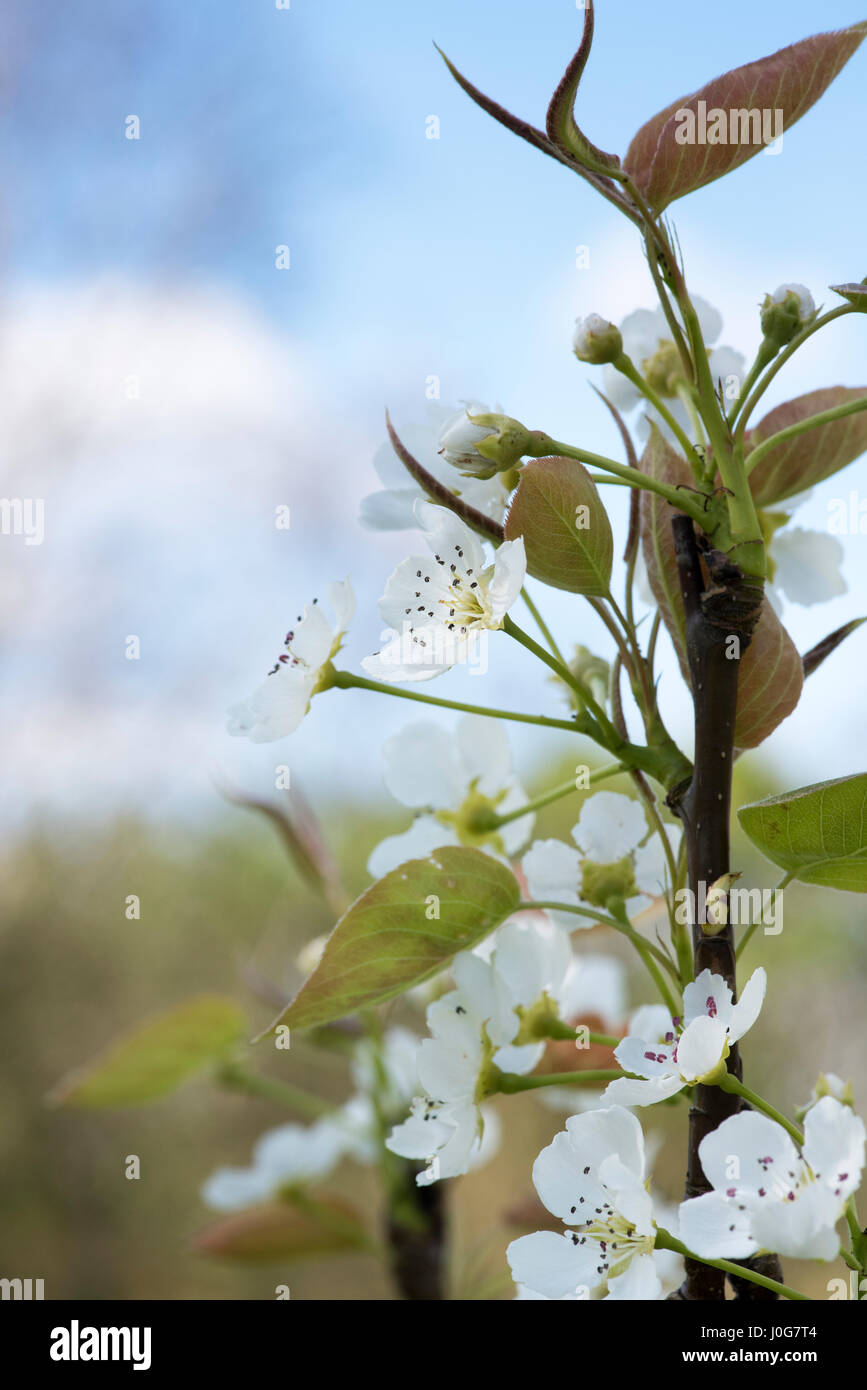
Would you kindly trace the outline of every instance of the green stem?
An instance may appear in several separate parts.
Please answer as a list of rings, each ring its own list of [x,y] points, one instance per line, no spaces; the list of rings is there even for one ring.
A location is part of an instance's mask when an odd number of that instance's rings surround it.
[[[631,382],[656,410],[665,421],[678,440],[688,460],[692,462],[697,461],[692,444],[664,401],[645,379],[628,356],[624,352],[612,365]]]
[[[737,437],[742,438],[753,410],[778,372],[811,335],[835,319],[850,313],[858,312],[854,306],[847,303],[830,311],[816,320],[801,331],[771,363],[741,410],[736,432]]]
[[[745,467],[748,476],[768,453],[781,444],[795,438],[820,426],[849,416],[867,409],[867,395],[857,399],[819,413],[785,428],[761,442],[746,458]]]
[[[730,1094],[736,1095],[747,1101],[753,1108],[760,1111],[783,1127],[799,1146],[803,1145],[804,1137],[800,1128],[786,1118],[783,1114],[728,1072],[726,1076],[719,1084],[721,1089]]]
[[[519,819],[525,815],[534,812],[559,799],[573,792],[585,790],[576,786],[575,781],[571,780],[552,789],[529,801],[517,809],[505,814],[493,814],[489,823],[490,829],[497,829],[504,825]],[[629,770],[624,764],[617,762],[589,772],[588,782],[591,785]],[[488,828],[487,824],[482,828]]]
[[[536,457],[552,454],[573,458],[587,465],[603,469],[628,482],[631,486],[656,493],[680,511],[685,513],[700,523],[706,516],[704,504],[684,490],[661,482],[640,471],[607,458],[553,439],[545,434],[538,439]]]
[[[778,349],[769,339],[763,339],[755,359],[742,384],[739,393],[728,414],[727,419],[728,427],[732,429],[744,402],[748,399],[754,385],[761,373],[774,359],[778,353]]]
[[[314,1119],[334,1111],[334,1105],[310,1093],[279,1080],[252,1073],[238,1065],[227,1063],[217,1072],[217,1080],[222,1086],[260,1098]]]
[[[569,721],[488,708],[442,698],[430,696],[361,677],[345,671],[335,671],[332,682],[333,687],[344,689],[357,688],[467,713],[493,718],[586,734],[587,730],[576,720]]]
[[[681,1012],[658,966],[657,961],[669,972],[674,983],[679,985],[678,973],[672,963],[660,949],[646,940],[630,925],[604,912],[551,901],[521,902],[519,910],[557,910],[592,919],[597,924],[610,926],[629,940],[636,950],[652,978],[673,1018]]]
[[[683,1256],[740,1278],[745,1279],[788,1299],[802,1301],[810,1301],[808,1296],[782,1283],[762,1275],[748,1266],[738,1264],[722,1259],[706,1259],[697,1255],[663,1228],[657,1228],[656,1237],[656,1248],[673,1251]]]
[[[577,1030],[558,1020],[551,1020],[542,1036],[553,1040],[566,1041],[576,1041],[585,1035],[582,1031],[581,1035]],[[601,1034],[590,1031],[586,1035],[591,1044],[612,1048],[616,1047],[623,1039],[619,1037]]]
[[[574,691],[602,730],[609,738],[616,734],[606,715],[595,700],[588,686],[577,678],[563,662],[550,654],[516,624],[507,613],[503,620],[503,631],[528,650],[546,665],[570,688]]]
[[[513,1094],[558,1085],[569,1086],[579,1084],[593,1084],[606,1083],[628,1075],[619,1069],[600,1069],[574,1072],[548,1073],[538,1076],[522,1076],[509,1073],[502,1073],[496,1079],[496,1090],[491,1093]]]

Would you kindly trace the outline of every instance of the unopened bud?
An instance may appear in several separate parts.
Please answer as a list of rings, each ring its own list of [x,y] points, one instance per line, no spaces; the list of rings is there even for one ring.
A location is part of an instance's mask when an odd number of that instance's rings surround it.
[[[469,405],[447,421],[439,436],[439,452],[446,461],[465,475],[487,480],[499,472],[508,472],[530,451],[531,435],[520,422],[502,414],[488,412],[484,406]]]
[[[596,365],[613,363],[623,353],[623,339],[619,328],[599,315],[594,313],[577,321],[573,339],[573,350],[579,360]]]
[[[761,311],[761,324],[764,335],[776,348],[781,348],[791,341],[800,330],[813,320],[816,314],[816,307],[810,292],[805,286],[795,283],[782,285],[771,295],[766,295]]]
[[[707,891],[703,929],[705,935],[716,935],[718,931],[728,924],[728,895],[734,883],[741,877],[740,872],[724,874],[712,883]]]
[[[854,1098],[852,1081],[844,1081],[834,1073],[820,1074],[813,1088],[811,1097],[808,1103],[795,1111],[796,1118],[800,1123],[815,1104],[826,1096],[830,1096],[842,1104],[854,1109]]]

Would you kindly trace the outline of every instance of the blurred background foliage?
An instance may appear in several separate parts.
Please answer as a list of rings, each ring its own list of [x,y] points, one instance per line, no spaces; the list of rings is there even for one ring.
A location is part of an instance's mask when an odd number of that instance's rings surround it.
[[[296,873],[271,825],[251,812],[227,807],[196,832],[127,818],[99,829],[42,824],[4,848],[2,871],[7,908],[0,938],[0,1048],[2,1055],[0,1150],[0,1263],[4,1274],[45,1278],[47,1298],[271,1299],[278,1284],[289,1283],[293,1299],[385,1299],[395,1297],[387,1271],[370,1255],[354,1254],[250,1267],[192,1254],[188,1239],[214,1218],[198,1198],[202,1181],[219,1164],[244,1165],[259,1133],[292,1117],[263,1100],[222,1092],[205,1079],[140,1109],[111,1112],[67,1111],[46,1106],[45,1094],[62,1074],[98,1054],[117,1034],[194,994],[213,991],[233,997],[247,1010],[251,1038],[301,982],[298,950],[333,924],[329,912]],[[860,898],[794,885],[785,890],[784,931],[778,936],[755,935],[741,968],[770,967],[769,1002],[744,1051],[748,1082],[788,1111],[807,1098],[818,1071],[855,1077],[857,1106],[867,1106],[863,1077],[863,1007],[867,966],[864,904]],[[453,1297],[509,1298],[513,1292],[503,1252],[508,1239],[539,1224],[529,1175],[533,1159],[566,1117],[531,1095],[499,1099],[506,1135],[492,1163],[449,1186]],[[348,888],[354,894],[366,886],[366,855],[381,836],[404,827],[408,816],[379,805],[318,806]],[[251,1047],[251,1065],[340,1102],[351,1089],[343,1061],[310,1045],[301,1035],[287,1053]],[[685,1108],[664,1106],[643,1113],[646,1131],[662,1144],[654,1165],[656,1186],[677,1200],[683,1169]],[[375,1171],[346,1162],[325,1186],[349,1199],[375,1228],[380,1210]],[[633,1005],[653,997],[622,943],[603,928],[574,934],[576,948],[617,953],[629,964]],[[736,805],[783,788],[784,781],[758,757],[738,765]],[[747,886],[772,886],[774,872],[738,834],[733,860]],[[580,792],[538,815],[537,835],[567,835],[581,805]],[[819,1298],[842,1268],[788,1264],[788,1280]],[[424,1031],[422,1012],[405,999],[389,1007],[385,1017]],[[552,767],[530,793],[568,777],[569,766]],[[141,898],[141,920],[126,920],[124,900],[133,891]],[[142,1161],[139,1181],[125,1178],[125,1161],[133,1153]]]

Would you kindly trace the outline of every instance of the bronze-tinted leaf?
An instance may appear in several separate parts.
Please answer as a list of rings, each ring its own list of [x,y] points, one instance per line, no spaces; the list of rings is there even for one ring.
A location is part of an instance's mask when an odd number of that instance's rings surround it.
[[[758,153],[769,138],[776,138],[775,113],[780,110],[785,132],[816,102],[856,50],[867,32],[867,23],[861,22],[846,29],[816,35],[784,48],[775,53],[728,72],[661,111],[641,128],[632,141],[623,163],[648,201],[660,211],[674,200],[725,175]],[[723,134],[721,124],[711,129],[711,112],[724,112],[727,142],[709,143],[708,134]],[[771,130],[756,134],[755,123],[765,111],[771,113]],[[685,141],[691,122],[695,122],[693,144]]]
[[[689,681],[685,642],[685,619],[675,555],[672,525],[676,510],[660,496],[649,491],[641,491],[640,503],[642,551],[650,586],[665,626],[672,640],[685,681]],[[667,442],[655,423],[651,422],[649,438],[640,463],[641,470],[656,479],[675,486],[693,486],[692,475],[688,464]]]
[[[757,505],[767,507],[806,490],[832,475],[859,457],[867,448],[867,409],[824,424],[773,447],[759,462],[750,474],[750,487]],[[776,407],[750,432],[746,442],[748,451],[782,430],[827,410],[867,397],[867,387],[834,386],[815,390]]]
[[[194,1253],[248,1263],[281,1262],[339,1253],[362,1248],[367,1244],[366,1231],[356,1211],[342,1199],[312,1195],[300,1205],[277,1201],[236,1212],[218,1220],[195,1235],[189,1244]]]
[[[520,482],[504,525],[507,539],[524,538],[528,574],[554,587],[589,596],[604,596],[609,590],[613,556],[613,537],[606,511],[594,483],[586,469],[577,460],[554,456],[534,459],[522,469]]]
[[[741,660],[738,685],[738,699],[734,746],[739,749],[754,748],[764,741],[797,706],[803,686],[803,668],[801,658],[788,633],[765,598],[759,620],[751,642]]]

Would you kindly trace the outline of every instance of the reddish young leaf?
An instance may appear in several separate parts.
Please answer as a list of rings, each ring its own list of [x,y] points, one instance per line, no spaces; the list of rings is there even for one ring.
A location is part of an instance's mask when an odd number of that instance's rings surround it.
[[[750,476],[750,487],[757,505],[767,507],[808,489],[851,463],[867,449],[867,410],[825,424],[778,445],[762,458]],[[746,443],[747,451],[782,430],[827,410],[867,396],[867,387],[849,387],[837,386],[815,390],[775,408],[749,433]]]
[[[604,596],[609,590],[613,556],[613,539],[610,523],[594,483],[582,463],[563,457],[553,456],[533,460],[522,468],[520,482],[506,519],[505,532],[507,539],[524,538],[528,574],[554,587],[589,596]]]
[[[758,153],[765,142],[778,136],[776,111],[782,112],[782,127],[785,132],[816,102],[856,50],[867,32],[867,21],[846,29],[815,35],[727,73],[661,111],[641,128],[631,142],[623,163],[648,201],[660,211],[674,200],[725,175]],[[770,131],[761,126],[763,112],[771,112]],[[723,112],[725,120],[714,121],[714,112]]]
[[[669,503],[655,493],[643,490],[640,495],[640,508],[642,551],[650,586],[665,626],[674,645],[685,681],[689,682],[685,643],[685,619],[675,556],[672,523],[676,511]],[[691,472],[685,460],[671,448],[656,425],[651,422],[650,435],[640,463],[641,470],[655,479],[676,486],[694,486]]]
[[[804,678],[801,658],[788,633],[766,599],[751,642],[741,660],[738,685],[738,701],[734,743],[737,749],[754,748],[764,741],[795,708],[800,698]]]
[[[245,1209],[221,1218],[196,1234],[189,1244],[195,1254],[250,1263],[281,1262],[339,1253],[364,1247],[367,1240],[365,1229],[357,1212],[340,1197],[317,1196],[301,1207],[278,1201]]]

